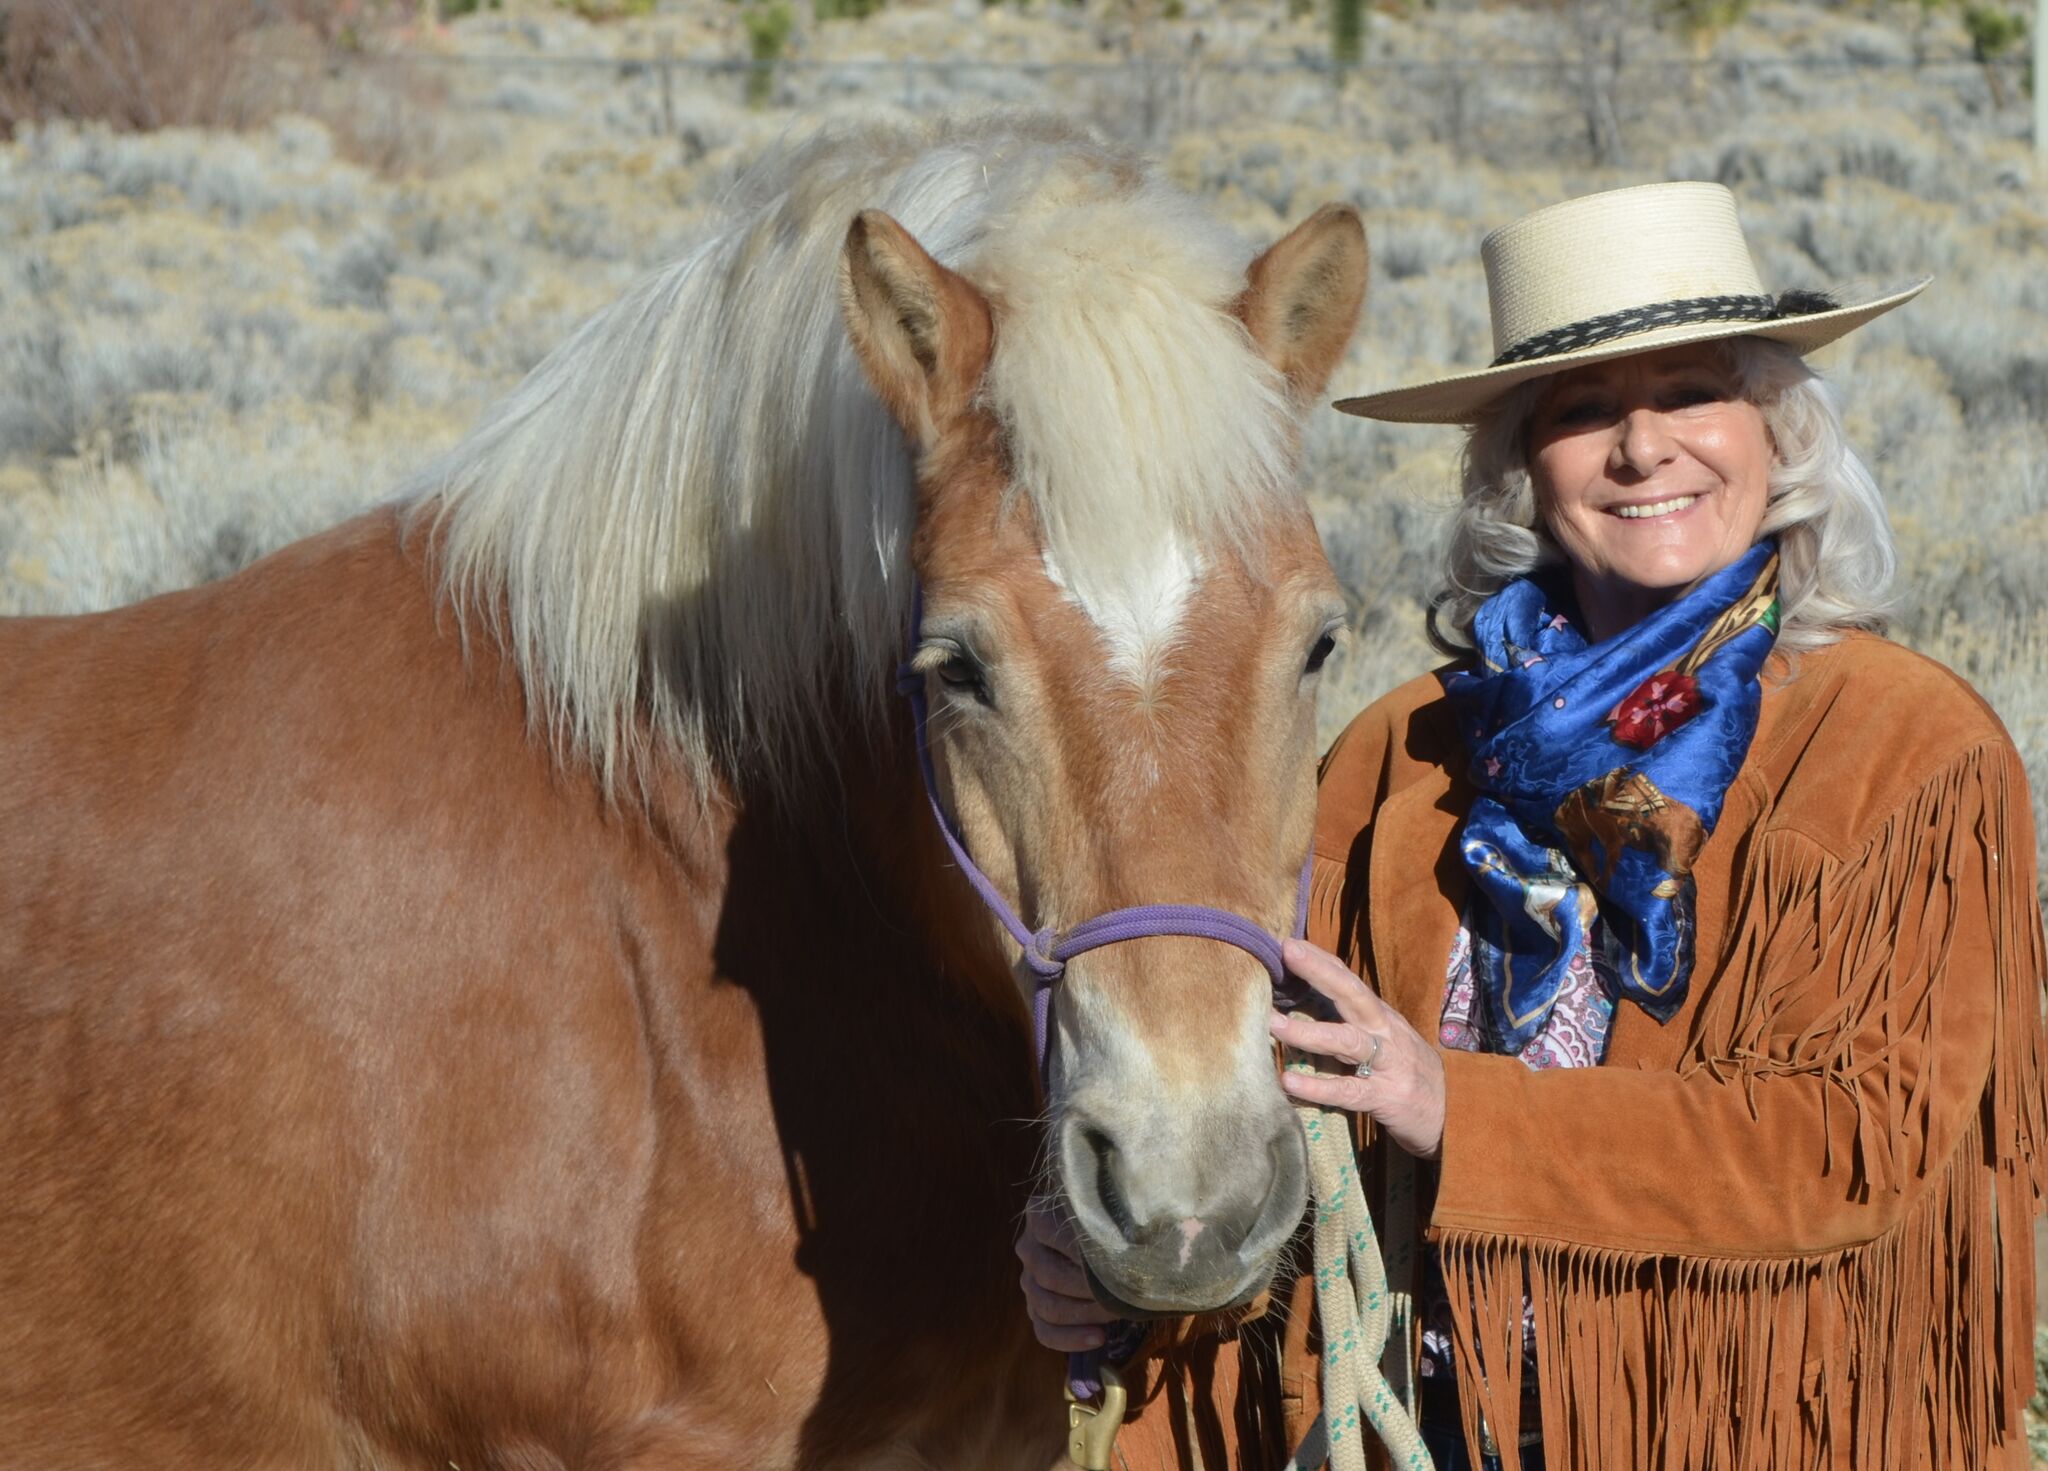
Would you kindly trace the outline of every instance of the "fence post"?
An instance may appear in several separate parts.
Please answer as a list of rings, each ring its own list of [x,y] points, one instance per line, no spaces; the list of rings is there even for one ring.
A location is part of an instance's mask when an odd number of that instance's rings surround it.
[[[2032,40],[2033,143],[2037,161],[2048,161],[2048,0],[2036,0]]]

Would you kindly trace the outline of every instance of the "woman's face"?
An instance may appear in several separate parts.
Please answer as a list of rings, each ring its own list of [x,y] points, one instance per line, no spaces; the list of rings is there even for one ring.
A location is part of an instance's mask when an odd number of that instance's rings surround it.
[[[1612,637],[1711,574],[1738,560],[1757,540],[1776,454],[1759,407],[1741,396],[1723,352],[1716,344],[1684,345],[1602,362],[1560,373],[1533,410],[1528,423],[1528,459],[1540,516],[1571,564],[1582,611],[1596,640]]]

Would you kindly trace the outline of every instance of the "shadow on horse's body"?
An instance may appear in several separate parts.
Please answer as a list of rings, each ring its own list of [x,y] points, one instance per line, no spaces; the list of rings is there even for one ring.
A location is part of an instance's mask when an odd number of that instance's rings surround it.
[[[1224,907],[1277,930],[1290,914],[1313,807],[1314,677],[1342,607],[1292,476],[1300,419],[1346,346],[1364,288],[1365,248],[1355,213],[1327,209],[1253,262],[1137,161],[1042,120],[863,134],[775,159],[734,226],[585,326],[405,499],[208,586],[88,618],[0,622],[0,1447],[24,1466],[1047,1467],[1060,1457],[1059,1359],[1033,1342],[1009,1248],[1037,1166],[1075,1215],[1091,1272],[1148,1311],[1201,1312],[1256,1292],[1301,1213],[1301,1139],[1271,1074],[1263,971],[1211,941],[1156,937],[1094,952],[1071,966],[1054,1008],[1055,1066],[1039,1100],[1015,950],[952,867],[924,804],[907,716],[886,699],[917,579],[927,593],[918,649],[942,794],[991,877],[1045,927],[1149,898]],[[879,196],[962,263],[944,267],[891,217],[853,213]]]

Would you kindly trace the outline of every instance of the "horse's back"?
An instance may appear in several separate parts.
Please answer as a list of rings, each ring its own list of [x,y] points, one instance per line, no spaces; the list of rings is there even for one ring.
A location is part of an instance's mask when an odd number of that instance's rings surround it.
[[[515,681],[466,660],[388,513],[293,546],[228,581],[89,618],[0,622],[0,1358],[0,1445],[48,1449],[43,1464],[380,1463],[378,1419],[434,1420],[436,1397],[470,1406],[433,1434],[458,1453],[504,1434],[474,1422],[474,1407],[506,1394],[558,1425],[583,1398],[584,1357],[533,1327],[566,1303],[601,1335],[635,1316],[631,1234],[650,1153],[642,1042],[624,985],[606,989],[598,922],[621,869],[591,850],[591,804],[528,741]],[[596,984],[548,986],[566,968]],[[473,1363],[482,1400],[455,1381]]]
[[[59,976],[70,997],[110,983],[193,972],[216,991],[220,975],[259,973],[266,955],[299,963],[351,937],[307,932],[379,897],[404,909],[410,883],[372,897],[375,872],[398,873],[422,859],[420,829],[441,812],[457,824],[474,821],[468,803],[451,813],[435,801],[490,767],[499,801],[521,789],[517,703],[470,672],[439,629],[422,571],[401,549],[393,520],[380,514],[288,548],[232,579],[104,614],[0,622],[0,952],[11,975]]]

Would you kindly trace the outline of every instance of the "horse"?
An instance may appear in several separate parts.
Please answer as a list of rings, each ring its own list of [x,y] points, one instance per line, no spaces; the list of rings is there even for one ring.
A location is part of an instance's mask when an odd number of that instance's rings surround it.
[[[1313,822],[1316,673],[1346,612],[1297,482],[1302,422],[1352,337],[1367,273],[1358,214],[1329,205],[1258,255],[1138,155],[1049,119],[845,126],[779,147],[733,189],[722,224],[571,335],[463,440],[371,511],[216,582],[101,614],[0,625],[0,1446],[21,1466],[1045,1468],[1062,1455],[1061,1363],[1034,1342],[1016,1286],[1013,1231],[1035,1181],[1059,1195],[1104,1298],[1138,1314],[1190,1314],[1252,1299],[1304,1214],[1303,1142],[1272,1073],[1268,977],[1251,955],[1198,937],[1139,938],[1077,959],[1056,995],[1041,1093],[1017,951],[951,862],[926,805],[896,669],[906,653],[927,694],[935,792],[981,867],[1033,926],[1154,900],[1211,904],[1284,932]]]

